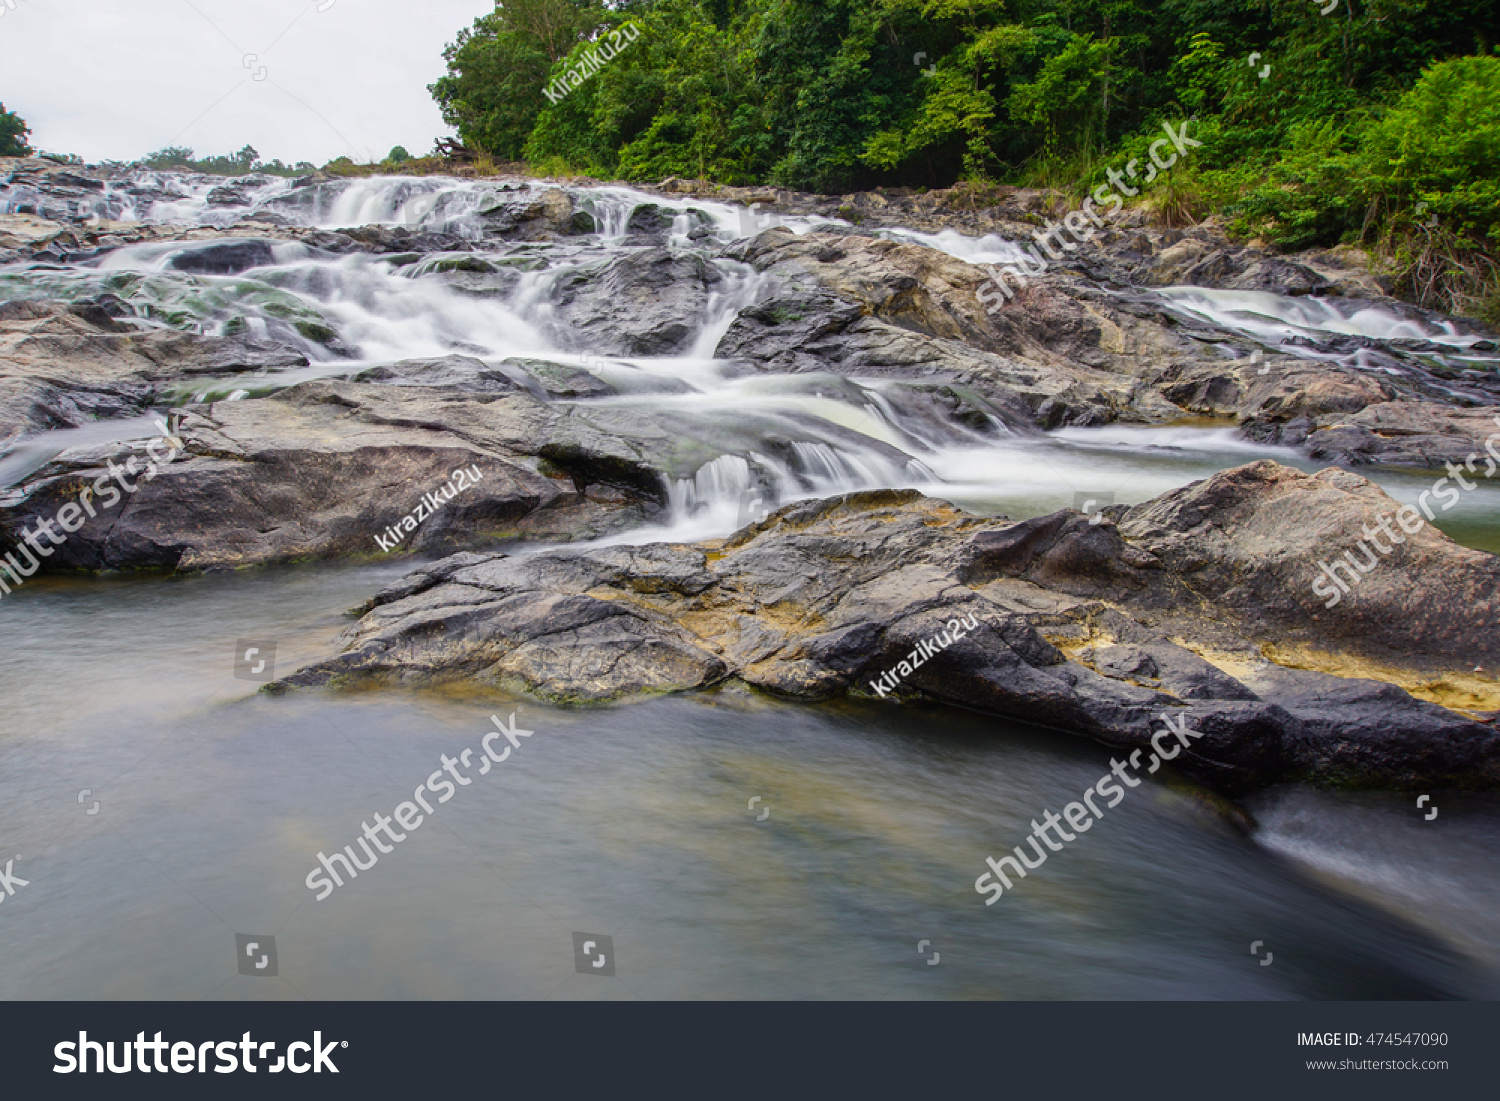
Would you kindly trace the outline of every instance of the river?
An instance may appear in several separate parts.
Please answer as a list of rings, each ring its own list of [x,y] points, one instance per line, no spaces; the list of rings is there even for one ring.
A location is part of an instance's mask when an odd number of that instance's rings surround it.
[[[237,659],[253,644],[279,673],[331,651],[350,610],[413,563],[279,567],[194,577],[35,578],[0,603],[7,645],[0,654],[0,857],[25,881],[0,908],[0,990],[6,998],[1494,998],[1500,990],[1499,798],[1440,795],[1441,829],[1412,819],[1408,796],[1278,787],[1246,801],[1255,826],[1238,831],[1189,783],[1151,781],[991,907],[973,889],[987,855],[1003,853],[1110,767],[1103,746],[948,709],[853,702],[797,707],[734,687],[606,709],[570,710],[454,689],[263,695]],[[231,276],[182,270],[183,243],[134,245],[43,271],[0,268],[0,298],[119,296],[141,325],[275,337],[306,352],[309,367],[237,378],[206,397],[240,398],[401,359],[462,353],[523,373],[528,357],[585,367],[617,388],[605,401],[694,416],[723,453],[669,480],[670,517],[615,542],[721,536],[745,521],[745,507],[882,485],[912,486],[977,511],[1022,518],[1093,500],[1131,503],[1257,457],[1318,469],[1289,450],[1249,442],[1224,423],[1068,429],[1041,436],[906,418],[875,379],[739,373],[713,353],[735,316],[763,292],[763,277],[728,259],[685,356],[603,356],[579,347],[549,319],[557,281],[626,248],[630,212],[650,200],[674,212],[672,247],[706,254],[760,226],[745,210],[598,187],[586,195],[602,232],[556,244],[482,244],[488,273],[275,243],[268,263]],[[220,225],[259,210],[308,226],[405,225],[479,240],[487,181],[361,180],[292,191],[283,180],[250,181],[239,205],[208,202],[216,182],[154,173],[137,190],[171,194],[148,203],[113,185],[95,199],[100,216]],[[1378,347],[1350,354],[1378,371],[1380,341],[1428,340],[1456,363],[1475,360],[1462,337],[1393,316],[1178,287],[1161,299],[1234,337],[1270,342],[1287,332],[1356,332]],[[354,879],[319,901],[305,881],[319,862],[397,804],[511,713],[531,734]],[[36,437],[0,457],[0,481],[13,485],[68,445],[155,434],[147,417]],[[1500,552],[1496,490],[1484,486],[1445,519],[1444,530],[1469,545]],[[887,231],[967,258],[1001,262],[1011,247],[1001,240]],[[609,938],[613,976],[575,969],[575,933]],[[274,946],[274,965],[241,975],[237,934]],[[1372,472],[1396,498],[1413,501],[1432,475]],[[9,210],[41,201],[11,194]],[[817,220],[783,219],[802,233]]]

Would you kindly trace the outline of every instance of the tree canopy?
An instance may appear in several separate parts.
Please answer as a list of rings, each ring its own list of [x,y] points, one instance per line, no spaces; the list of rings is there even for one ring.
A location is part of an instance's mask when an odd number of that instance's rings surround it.
[[[1496,151],[1500,147],[1499,0],[1436,5],[1428,0],[622,0],[505,0],[457,36],[447,51],[448,73],[430,89],[465,145],[492,157],[610,178],[651,182],[672,175],[836,193],[879,186],[944,187],[961,180],[1055,186],[1086,194],[1112,166],[1144,155],[1163,123],[1189,121],[1205,144],[1143,199],[1188,214],[1222,211],[1236,230],[1295,247],[1403,232],[1413,226],[1417,202],[1457,242],[1486,249],[1499,244]],[[633,22],[638,39],[601,64],[592,64],[604,35]],[[542,94],[570,72],[584,76],[559,97]]]
[[[33,152],[26,139],[31,130],[20,116],[5,109],[4,104],[0,102],[0,156],[15,157],[28,156]]]

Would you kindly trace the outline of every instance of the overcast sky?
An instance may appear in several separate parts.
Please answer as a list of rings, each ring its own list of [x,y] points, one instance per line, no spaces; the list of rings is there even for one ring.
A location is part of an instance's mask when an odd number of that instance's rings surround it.
[[[0,0],[0,102],[30,123],[32,145],[47,152],[76,153],[91,162],[107,159],[131,160],[169,145],[189,145],[200,155],[230,153],[250,143],[267,160],[326,162],[340,155],[379,160],[398,143],[415,155],[430,151],[434,139],[447,131],[425,87],[445,71],[441,52],[460,30],[494,6],[487,0]]]

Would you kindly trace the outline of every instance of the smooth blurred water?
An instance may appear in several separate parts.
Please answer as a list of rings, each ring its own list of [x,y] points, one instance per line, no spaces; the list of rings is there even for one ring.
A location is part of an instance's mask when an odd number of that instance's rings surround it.
[[[1472,797],[1443,832],[1410,829],[1401,799],[1289,790],[1262,798],[1258,839],[1236,833],[1191,785],[1148,782],[988,909],[972,886],[985,861],[1019,843],[1047,807],[1058,811],[1110,768],[1102,746],[945,708],[853,703],[795,707],[738,688],[604,709],[563,710],[464,689],[263,695],[233,673],[240,640],[276,641],[276,672],[325,652],[346,620],[339,614],[398,573],[392,565],[271,570],[170,580],[34,581],[0,603],[8,644],[0,661],[0,853],[28,883],[0,907],[0,996],[8,998],[1493,998],[1500,945],[1492,862],[1500,815],[1494,797]],[[319,902],[304,881],[322,853],[351,844],[377,811],[389,816],[442,762],[479,748],[491,713],[535,731],[500,765],[461,788],[379,862]],[[573,932],[611,936],[617,976],[579,975],[573,965]],[[238,974],[235,933],[275,936],[278,977]],[[1274,953],[1269,967],[1249,953],[1257,939]]]

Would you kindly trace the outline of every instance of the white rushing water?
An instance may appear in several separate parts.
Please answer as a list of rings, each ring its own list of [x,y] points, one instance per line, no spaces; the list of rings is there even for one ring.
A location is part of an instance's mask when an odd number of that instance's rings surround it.
[[[879,230],[881,235],[900,241],[923,245],[975,265],[1002,265],[1019,261],[1026,254],[1022,245],[993,234],[977,238],[970,237],[948,228],[935,234],[903,229]]]
[[[1289,297],[1263,292],[1191,287],[1169,287],[1160,292],[1171,304],[1219,328],[1248,334],[1265,343],[1279,346],[1286,338],[1299,337],[1314,340],[1331,336],[1365,337],[1378,341],[1408,340],[1423,341],[1466,350],[1485,338],[1462,332],[1451,322],[1432,323],[1371,303],[1347,303],[1338,298]],[[1295,344],[1287,349],[1297,353]]]
[[[1087,501],[1136,502],[1224,467],[1262,456],[1298,463],[1291,451],[1252,444],[1228,429],[1121,427],[1018,436],[994,414],[976,424],[913,416],[891,401],[886,379],[754,372],[716,356],[734,321],[768,293],[769,277],[716,254],[727,244],[777,224],[802,234],[834,220],[774,214],[724,203],[656,196],[622,186],[568,187],[578,207],[592,214],[597,232],[539,244],[485,236],[496,208],[540,203],[556,185],[530,180],[375,177],[305,185],[272,175],[234,179],[139,171],[89,197],[92,212],[118,219],[244,227],[240,237],[132,244],[66,265],[0,267],[0,297],[103,301],[131,325],[274,341],[300,350],[309,366],[203,382],[183,400],[253,396],[312,378],[351,374],[374,365],[463,354],[546,392],[528,373],[527,360],[582,368],[613,389],[614,395],[573,401],[600,410],[637,410],[691,432],[701,455],[695,467],[668,472],[671,523],[630,536],[688,538],[725,534],[762,510],[802,498],[880,487],[911,487],[980,510],[1024,516]],[[593,350],[557,307],[565,288],[644,248],[664,245],[672,255],[698,255],[718,269],[679,353],[621,356]],[[1421,340],[1465,353],[1479,341],[1450,324],[1425,323],[1383,307],[1179,286],[1161,292],[1165,303],[1202,323],[1273,346],[1288,338],[1364,337],[1372,341]],[[251,218],[329,230],[371,225],[450,235],[470,244],[461,251],[404,254],[332,253],[310,244],[256,235]],[[1015,260],[1020,246],[995,235],[980,238],[896,228],[877,233],[985,266]],[[13,482],[66,443],[62,439],[35,441],[5,466]],[[650,205],[670,223],[664,234],[642,236],[631,228],[633,214]],[[12,210],[41,200],[25,187],[0,191],[0,206]],[[1334,353],[1289,345],[1296,354],[1328,358]],[[1346,359],[1360,365],[1369,351],[1360,347]]]

